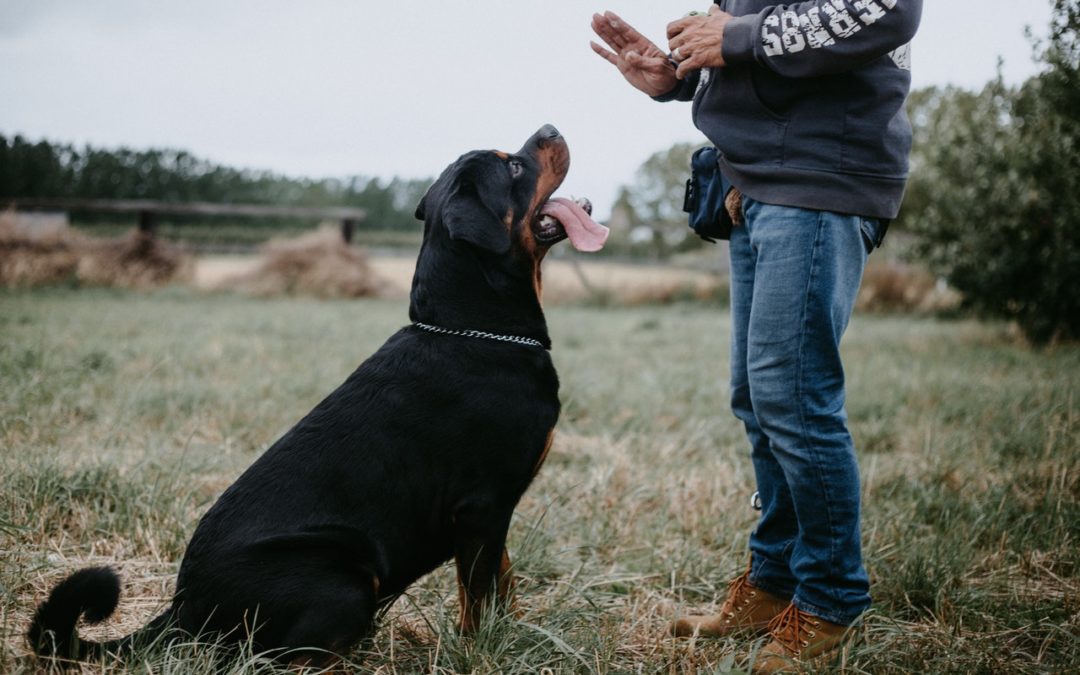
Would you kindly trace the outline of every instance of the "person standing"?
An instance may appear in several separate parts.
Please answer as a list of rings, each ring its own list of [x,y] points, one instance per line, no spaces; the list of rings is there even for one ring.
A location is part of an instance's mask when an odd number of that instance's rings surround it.
[[[851,315],[867,256],[882,241],[888,222],[897,216],[906,183],[912,131],[903,107],[910,88],[910,43],[920,23],[922,0],[812,0],[781,5],[771,0],[717,0],[707,14],[688,15],[667,25],[668,53],[612,12],[592,15],[592,28],[607,47],[592,41],[592,50],[619,69],[628,83],[658,101],[693,101],[693,122],[720,151],[719,169],[741,195],[730,240],[732,337],[731,352],[731,408],[748,433],[761,516],[750,538],[750,568],[731,583],[719,614],[682,617],[672,625],[678,636],[769,635],[754,665],[754,673],[778,672],[838,650],[848,627],[870,606],[869,583],[862,559],[860,535],[860,486],[854,445],[846,424],[844,377],[838,344]]]

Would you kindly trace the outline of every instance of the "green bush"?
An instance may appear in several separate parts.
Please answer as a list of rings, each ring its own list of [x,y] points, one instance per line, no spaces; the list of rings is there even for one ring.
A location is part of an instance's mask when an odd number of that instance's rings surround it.
[[[966,304],[980,314],[1014,320],[1032,341],[1039,343],[1080,338],[1080,225],[1080,0],[1055,0],[1049,41],[1041,47],[1041,59],[1048,68],[1019,88],[1009,88],[999,79],[976,93],[950,88],[914,92],[910,104],[915,135],[911,185],[903,223],[920,236],[914,253],[964,295]]]

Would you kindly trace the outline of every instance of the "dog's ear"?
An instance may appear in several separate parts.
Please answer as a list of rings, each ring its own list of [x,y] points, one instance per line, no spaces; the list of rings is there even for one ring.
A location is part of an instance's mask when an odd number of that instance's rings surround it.
[[[426,208],[427,192],[421,198],[416,208],[414,213],[414,217],[419,220],[424,221],[426,220]]]
[[[443,219],[452,239],[467,242],[495,254],[505,254],[511,246],[509,227],[504,221],[511,208],[509,183],[498,175],[483,171],[480,166],[459,177],[443,212]]]

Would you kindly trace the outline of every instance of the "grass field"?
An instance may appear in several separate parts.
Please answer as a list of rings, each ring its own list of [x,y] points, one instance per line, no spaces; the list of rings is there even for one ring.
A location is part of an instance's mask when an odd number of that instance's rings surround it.
[[[57,579],[82,565],[115,564],[125,582],[121,608],[110,622],[82,633],[110,638],[132,630],[164,607],[183,548],[201,513],[244,467],[336,385],[407,318],[403,301],[258,300],[173,289],[152,293],[50,290],[0,295],[0,672],[32,671],[22,636],[34,605]],[[516,513],[509,545],[519,579],[520,617],[492,617],[475,638],[463,639],[452,629],[457,603],[452,570],[444,567],[418,584],[394,606],[367,652],[353,655],[359,667],[382,673],[738,672],[752,646],[731,641],[674,641],[664,627],[676,613],[711,607],[746,562],[746,537],[754,522],[752,474],[742,430],[726,409],[727,315],[717,307],[678,305],[619,309],[560,306],[548,311],[565,408],[552,454]],[[1066,673],[1080,664],[1080,434],[1077,402],[1080,348],[1031,351],[1001,325],[858,316],[845,341],[851,426],[860,449],[865,507],[864,540],[875,605],[858,630],[858,641],[825,670],[858,673]],[[220,673],[209,649],[161,644],[129,661],[94,665],[85,672]],[[243,657],[224,672],[271,672],[274,668],[256,657]]]

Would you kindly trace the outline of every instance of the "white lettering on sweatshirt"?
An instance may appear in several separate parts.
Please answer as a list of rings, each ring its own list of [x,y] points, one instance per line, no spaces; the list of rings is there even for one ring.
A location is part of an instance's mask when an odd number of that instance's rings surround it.
[[[798,53],[807,48],[818,49],[835,45],[837,40],[845,40],[886,17],[887,13],[895,8],[898,0],[827,0],[819,6],[811,6],[801,14],[790,8],[765,17],[762,27],[762,37],[765,55],[770,57]]]

